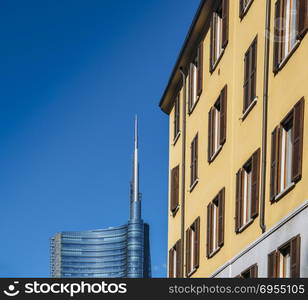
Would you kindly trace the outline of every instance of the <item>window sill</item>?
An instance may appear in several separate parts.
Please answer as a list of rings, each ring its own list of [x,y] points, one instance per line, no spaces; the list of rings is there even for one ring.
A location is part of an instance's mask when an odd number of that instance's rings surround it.
[[[187,277],[191,277],[197,270],[197,268],[194,268],[194,269],[190,271],[187,275]]]
[[[178,206],[173,210],[172,209],[170,215],[173,217],[175,217],[180,207],[180,205],[176,205]]]
[[[244,121],[250,112],[256,104],[258,99],[258,97],[255,97],[255,98],[246,109],[241,118],[239,119],[243,121]]]
[[[274,200],[276,200],[273,202],[277,202],[282,198],[294,188],[296,184],[293,181],[290,185],[278,194],[276,195]]]
[[[244,18],[253,2],[253,0],[251,0],[246,6],[243,11],[244,12],[241,12],[240,18],[242,22],[243,17]]]
[[[201,95],[197,96],[197,97],[195,102],[189,110],[188,115],[191,115],[192,114],[194,110],[197,105],[197,104],[199,101]]]
[[[299,46],[301,42],[301,40],[297,40],[295,44],[292,49],[287,55],[280,63],[275,73],[275,75],[280,71],[281,71],[286,64],[289,60],[293,54]]]
[[[173,141],[173,145],[174,147],[181,134],[181,131],[179,131],[175,137]]]
[[[220,251],[221,247],[218,247],[218,248],[214,250],[208,255],[208,259],[212,258],[212,257],[218,253]]]
[[[213,155],[211,157],[209,161],[209,163],[212,163],[218,155],[220,152],[223,146],[224,145],[219,145],[218,149],[217,149]]]
[[[199,181],[199,179],[197,178],[190,187],[189,192],[192,192],[198,183]]]
[[[225,51],[225,48],[222,48],[221,52],[219,56],[216,60],[215,62],[211,67],[210,73],[212,73],[210,74],[214,73],[215,70],[219,63],[222,58]]]
[[[242,232],[253,223],[254,219],[253,218],[249,220],[246,224],[242,225],[242,227],[240,227],[237,233],[241,233]]]

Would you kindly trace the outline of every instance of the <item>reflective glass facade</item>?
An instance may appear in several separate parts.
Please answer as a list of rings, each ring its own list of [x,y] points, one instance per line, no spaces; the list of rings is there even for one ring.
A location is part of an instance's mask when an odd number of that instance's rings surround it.
[[[150,255],[148,247],[144,247],[149,241],[147,225],[140,222],[106,229],[75,232],[64,232],[56,234],[51,240],[51,276],[63,278],[70,277],[99,277],[108,278],[131,277],[139,278],[151,276],[149,261],[150,261]]]

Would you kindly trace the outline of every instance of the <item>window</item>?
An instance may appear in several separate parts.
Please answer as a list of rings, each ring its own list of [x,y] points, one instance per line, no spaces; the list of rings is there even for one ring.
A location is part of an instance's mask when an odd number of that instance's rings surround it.
[[[229,19],[229,0],[220,0],[218,7],[214,11],[212,16],[211,31],[210,57],[210,71],[213,72],[225,49],[228,43]]]
[[[191,144],[191,163],[190,167],[191,171],[191,178],[190,182],[191,190],[197,184],[198,180],[198,133],[193,140]]]
[[[281,246],[276,250],[275,250],[268,255],[268,278],[296,278],[300,277],[300,241],[301,243],[300,235],[297,235],[290,240],[286,243]]]
[[[257,37],[256,37],[245,54],[244,63],[244,82],[243,89],[244,93],[243,110],[244,115],[246,113],[245,112],[249,110],[256,97],[256,85],[257,51]]]
[[[182,276],[182,271],[181,252],[181,240],[178,240],[174,246],[174,247],[169,250],[169,278],[181,278]]]
[[[221,247],[223,246],[224,242],[224,225],[225,193],[224,187],[209,205],[208,203],[207,210],[207,257],[209,258],[216,254]]]
[[[275,21],[274,28],[275,26],[274,46],[274,72],[277,73],[279,69],[283,66],[286,60],[292,53],[298,43],[304,36],[308,29],[308,4],[307,0],[278,0],[275,5]]]
[[[198,217],[194,222],[186,231],[186,277],[190,277],[196,270],[199,266],[199,250],[200,228],[200,217]]]
[[[190,65],[189,74],[189,89],[188,106],[189,112],[190,114],[193,110],[202,92],[203,82],[203,42],[201,42],[198,48],[197,53],[193,61]]]
[[[244,17],[247,12],[253,1],[254,0],[241,0],[239,1],[240,3],[240,8],[239,15],[241,19]]]
[[[174,141],[175,143],[179,135],[180,131],[180,94],[179,92],[175,100],[174,109]]]
[[[227,108],[227,84],[221,92],[219,97],[213,107],[209,110],[208,129],[208,162],[212,162],[217,155],[221,148],[225,142],[226,138],[226,120],[227,114],[226,116]]]
[[[271,202],[277,201],[287,192],[293,187],[295,183],[301,179],[302,169],[302,157],[303,139],[304,105],[304,98],[302,98],[293,108],[281,123],[280,125],[276,127],[272,133],[271,165],[271,177],[270,196]]]
[[[178,209],[179,205],[179,165],[172,169],[171,174],[171,195],[170,197],[171,201],[170,205],[170,209],[173,215],[175,215]]]
[[[258,215],[259,203],[260,162],[260,149],[258,149],[252,156],[236,174],[236,206],[235,227],[235,231],[238,233],[244,230],[253,220]]]
[[[256,264],[251,266],[250,267],[241,273],[241,274],[235,277],[239,278],[247,279],[250,278],[257,278],[258,276],[258,265]]]

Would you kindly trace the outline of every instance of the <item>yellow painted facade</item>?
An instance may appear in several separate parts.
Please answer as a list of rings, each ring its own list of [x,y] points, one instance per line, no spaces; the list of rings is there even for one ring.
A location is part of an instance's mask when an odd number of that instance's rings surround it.
[[[185,70],[199,39],[203,39],[203,87],[201,96],[191,114],[183,115],[183,108],[184,92],[183,85],[180,91],[180,136],[174,145],[174,107],[165,110],[169,115],[169,192],[170,190],[170,172],[173,167],[180,165],[179,200],[180,204],[175,216],[168,210],[168,249],[172,248],[181,237],[181,215],[182,197],[181,193],[183,132],[182,131],[183,118],[186,118],[185,205],[184,231],[200,216],[200,258],[198,270],[191,277],[208,277],[262,235],[258,216],[242,233],[235,233],[235,211],[236,173],[258,148],[262,149],[262,130],[264,81],[264,61],[266,37],[265,29],[266,15],[266,0],[254,0],[243,19],[239,18],[239,1],[231,0],[229,7],[229,33],[228,44],[217,66],[212,74],[209,72],[210,56],[210,16],[214,1],[203,1],[200,7],[208,12],[199,14],[204,28],[200,28],[197,15],[195,24],[178,61],[184,63],[183,68]],[[303,39],[284,67],[275,75],[273,71],[273,48],[275,8],[275,1],[271,1],[269,59],[268,102],[265,207],[265,224],[267,229],[271,228],[308,198],[308,76],[308,33]],[[305,97],[302,178],[291,191],[284,196],[277,203],[271,204],[270,199],[271,132],[302,97]],[[226,141],[217,157],[209,164],[207,159],[208,139],[208,114],[226,83],[228,87],[227,110]],[[224,246],[212,257],[207,259],[206,246],[207,206],[224,186],[225,188],[225,211]],[[243,121],[243,101],[244,55],[257,35],[257,58],[256,103]],[[199,141],[198,150],[198,182],[194,189],[190,192],[190,144],[197,132]],[[174,87],[180,80],[180,75],[173,74],[163,101],[172,103],[178,90]]]

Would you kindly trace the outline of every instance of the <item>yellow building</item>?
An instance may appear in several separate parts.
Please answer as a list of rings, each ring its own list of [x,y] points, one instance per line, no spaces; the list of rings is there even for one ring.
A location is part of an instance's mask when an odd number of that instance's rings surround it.
[[[169,117],[169,157],[168,268],[169,277],[308,277],[308,107],[308,0],[202,0],[160,102],[160,107]]]

